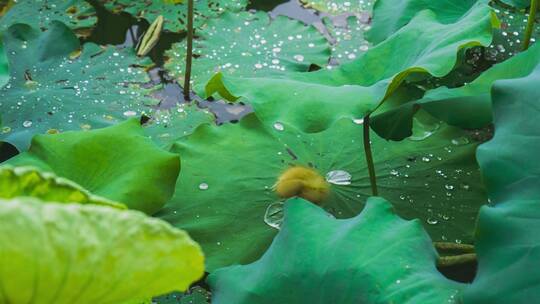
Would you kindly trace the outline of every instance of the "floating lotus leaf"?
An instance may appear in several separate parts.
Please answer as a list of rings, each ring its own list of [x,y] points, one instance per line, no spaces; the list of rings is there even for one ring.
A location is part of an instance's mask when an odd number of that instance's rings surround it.
[[[50,21],[58,21],[66,24],[69,28],[74,30],[87,29],[93,27],[97,22],[97,18],[95,9],[89,2],[82,0],[17,0],[15,4],[10,8],[4,16],[0,18],[0,28],[2,31],[6,29],[10,26],[19,23],[24,23],[36,28],[44,28],[54,27]]]
[[[435,14],[435,19],[443,24],[450,24],[458,22],[470,9],[479,5],[483,6],[487,4],[488,0],[466,0],[457,2],[452,0],[439,0],[435,1],[429,0],[379,0],[375,2],[373,10],[373,19],[370,31],[366,35],[367,39],[374,44],[378,44],[388,38],[411,21],[417,13],[423,10],[432,10]]]
[[[540,113],[538,85],[540,81],[540,67],[537,67],[529,76],[519,79],[499,81],[494,85],[493,94],[495,123],[496,129],[494,138],[489,142],[480,146],[478,150],[478,159],[492,204],[481,209],[478,222],[476,247],[479,263],[478,273],[471,287],[467,289],[463,303],[485,304],[512,303],[535,303],[540,301],[540,273],[537,269],[540,256],[538,237],[540,230],[540,167],[537,161],[537,155],[534,151],[540,151],[540,123],[537,118]]]
[[[345,64],[334,70],[326,70],[309,73],[295,73],[273,78],[260,78],[234,77],[221,73],[214,77],[206,87],[207,96],[217,92],[228,99],[235,100],[234,96],[241,96],[248,100],[259,117],[268,124],[278,121],[289,123],[309,132],[317,132],[325,129],[341,118],[360,118],[371,112],[383,101],[393,94],[404,80],[409,76],[424,77],[428,74],[438,77],[448,74],[455,65],[458,51],[474,45],[486,45],[490,43],[493,24],[493,13],[487,5],[480,3],[473,7],[461,18],[454,23],[446,24],[440,23],[436,14],[428,10],[421,11],[411,22],[380,44],[369,50],[353,62]]]
[[[77,55],[80,47],[79,40],[65,25],[59,22],[53,22],[48,31],[43,32],[27,25],[17,24],[9,28],[3,37],[11,69],[9,83],[0,90],[0,106],[2,113],[3,128],[0,133],[0,139],[14,145],[20,150],[26,150],[32,137],[36,134],[64,132],[63,131],[107,127],[149,109],[143,103],[153,103],[154,99],[146,96],[147,91],[139,85],[150,80],[141,65],[149,65],[149,61],[137,59],[132,49],[103,48],[91,43],[85,44],[81,54]]]
[[[346,13],[355,13],[357,14],[370,11],[375,1],[373,0],[356,0],[352,1],[346,0],[300,0],[306,7],[315,9],[319,11],[333,15],[338,15]]]
[[[51,201],[59,203],[68,203],[93,204],[107,206],[122,209],[126,206],[92,194],[80,186],[68,180],[61,178],[49,173],[43,173],[34,168],[26,167],[19,167],[13,168],[8,166],[0,167],[0,198],[5,199],[11,199],[22,196],[38,198],[45,201]]]
[[[0,200],[0,275],[2,283],[1,303],[55,303],[59,304],[130,303],[141,303],[143,299],[175,290],[184,290],[203,275],[203,255],[199,247],[185,232],[175,229],[163,221],[147,217],[143,213],[93,205],[47,203],[29,198],[19,198],[11,200]]]
[[[345,19],[343,24],[338,24],[330,18],[324,18],[323,20],[331,36],[334,40],[334,44],[332,46],[332,57],[340,64],[354,60],[369,49],[370,45],[364,38],[364,32],[369,26],[368,21],[364,22],[359,17],[351,16]],[[343,22],[343,20],[339,19],[339,22]]]
[[[428,304],[459,303],[457,295],[464,286],[445,278],[435,267],[437,256],[430,239],[418,221],[405,221],[394,214],[390,203],[381,198],[370,198],[361,214],[346,220],[337,220],[320,208],[302,199],[292,199],[286,202],[284,223],[282,229],[262,258],[250,265],[225,267],[212,273],[209,278],[213,296],[212,303],[221,304],[230,303],[245,304],[285,303],[292,304],[315,303],[338,303],[342,304],[365,303],[423,303]]]
[[[180,32],[187,31],[187,0],[181,1],[162,0],[144,1],[120,0],[97,0],[101,3],[108,9],[114,12],[126,12],[135,16],[135,17],[144,19],[151,23],[160,15],[164,17],[164,30],[175,32]],[[243,10],[246,6],[248,2],[247,0],[194,0],[194,27],[199,29],[210,18],[218,17],[225,12],[230,11],[235,12]]]
[[[154,112],[149,122],[145,126],[145,134],[153,140],[157,145],[166,150],[169,150],[174,142],[180,138],[190,134],[200,125],[214,122],[215,117],[207,110],[200,109],[196,105],[182,104],[166,110],[159,110]]]
[[[143,129],[135,118],[118,125],[103,129],[88,131],[69,132],[53,135],[39,135],[35,137],[29,150],[7,161],[11,166],[31,166],[36,167],[46,172],[53,172],[58,176],[72,180],[94,194],[102,196],[125,204],[130,208],[144,211],[150,214],[160,209],[172,196],[180,167],[180,161],[178,156],[160,149],[149,139],[145,137]]]
[[[291,72],[307,72],[311,64],[325,66],[328,62],[330,54],[328,43],[322,34],[314,26],[307,26],[302,23],[283,16],[279,16],[272,20],[267,13],[261,12],[254,13],[246,12],[236,13],[225,13],[218,19],[211,19],[202,30],[197,32],[198,39],[194,41],[194,52],[196,56],[193,63],[192,78],[195,91],[200,94],[204,94],[204,87],[216,72],[238,77],[260,77],[284,74]],[[186,50],[186,41],[172,45],[172,49],[165,54],[170,58],[165,67],[182,85],[184,81]]]
[[[156,215],[189,232],[203,247],[208,256],[208,267],[210,271],[226,265],[251,262],[261,256],[273,237],[279,220],[272,215],[280,213],[281,200],[272,189],[279,176],[292,165],[313,167],[320,175],[330,180],[330,195],[323,206],[337,217],[346,218],[356,215],[363,208],[363,202],[371,193],[362,143],[362,126],[350,120],[341,120],[333,127],[321,133],[305,134],[287,124],[264,125],[252,113],[238,123],[220,126],[202,125],[191,135],[180,139],[171,150],[181,155],[183,167],[173,199]],[[401,215],[407,218],[421,218],[434,240],[452,240],[471,241],[477,210],[486,200],[474,156],[476,144],[469,141],[461,131],[436,124],[417,127],[418,137],[398,143],[390,143],[374,136],[373,145],[381,195],[392,201]]]

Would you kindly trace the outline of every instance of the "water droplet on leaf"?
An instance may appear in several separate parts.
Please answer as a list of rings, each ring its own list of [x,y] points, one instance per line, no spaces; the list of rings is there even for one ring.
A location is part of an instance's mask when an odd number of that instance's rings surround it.
[[[351,183],[352,176],[349,172],[342,170],[333,170],[335,171],[331,171],[326,174],[326,181],[329,183],[337,185],[350,185]]]

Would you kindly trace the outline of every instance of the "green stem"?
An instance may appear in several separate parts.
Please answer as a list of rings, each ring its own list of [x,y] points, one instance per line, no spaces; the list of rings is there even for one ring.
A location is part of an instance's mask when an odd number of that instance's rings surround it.
[[[528,49],[530,44],[530,42],[535,25],[535,20],[536,14],[538,7],[538,0],[531,0],[530,10],[528,20],[527,26],[524,38],[522,50],[524,51]]]
[[[468,263],[474,262],[478,259],[477,258],[476,254],[472,253],[466,253],[468,254],[464,254],[455,256],[448,256],[440,257],[437,262],[437,266],[440,267],[449,267],[457,265],[467,264]]]
[[[363,138],[366,160],[368,168],[371,187],[373,196],[378,196],[378,191],[376,177],[375,168],[371,149],[370,132],[370,117],[368,114],[363,121]]]
[[[192,0],[188,0],[188,22],[187,26],[188,30],[187,35],[187,45],[186,64],[186,68],[184,84],[183,90],[184,98],[187,102],[191,100],[190,93],[190,82],[192,65],[193,47],[193,21],[194,15],[193,11],[194,1]]]
[[[452,242],[433,242],[434,247],[439,251],[452,251],[466,253],[473,253],[475,252],[475,248],[473,245],[456,243]]]

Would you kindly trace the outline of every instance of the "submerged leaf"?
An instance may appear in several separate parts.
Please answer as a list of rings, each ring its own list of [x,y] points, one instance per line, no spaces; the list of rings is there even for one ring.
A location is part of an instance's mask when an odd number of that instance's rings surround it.
[[[540,65],[529,76],[519,79],[499,81],[494,85],[493,94],[495,122],[496,129],[494,138],[489,142],[480,146],[478,150],[478,159],[492,204],[481,209],[478,222],[476,247],[478,255],[479,265],[477,277],[465,295],[464,303],[479,304],[533,303],[540,302],[540,273],[537,268],[540,257],[540,246],[537,238],[540,233],[540,169],[536,152],[540,150],[540,110],[538,85],[540,81]]]
[[[280,199],[272,188],[285,171],[292,166],[310,167],[321,176],[326,177],[330,187],[328,198],[320,204],[337,217],[346,218],[357,215],[363,206],[363,202],[371,193],[362,144],[362,121],[342,120],[323,133],[306,134],[285,123],[275,122],[269,125],[262,124],[252,113],[237,124],[218,126],[203,125],[192,134],[177,141],[171,150],[181,155],[183,161],[182,172],[177,184],[175,197],[156,215],[187,231],[203,246],[208,256],[207,266],[210,271],[226,265],[250,262],[260,257],[270,242],[280,221]],[[486,200],[474,157],[476,144],[468,140],[465,133],[439,124],[425,126],[417,125],[419,136],[399,143],[390,143],[375,136],[372,140],[381,194],[393,202],[401,217],[422,219],[434,240],[452,240],[471,241],[477,210]],[[318,178],[303,180],[315,189],[320,182]]]
[[[212,304],[253,304],[278,303],[299,304],[338,303],[342,304],[371,303],[429,304],[458,303],[457,295],[464,286],[445,278],[435,267],[437,256],[430,239],[418,221],[405,221],[393,213],[390,203],[381,198],[370,198],[361,214],[351,219],[337,220],[323,210],[301,199],[292,199],[285,203],[285,220],[282,229],[262,258],[250,265],[222,268],[212,273],[209,278],[213,296]]]
[[[126,209],[125,205],[118,203],[109,200],[92,194],[77,184],[66,179],[60,178],[50,173],[43,173],[34,168],[28,167],[16,167],[4,166],[0,168],[0,198],[5,199],[12,199],[18,197],[31,197],[38,198],[45,201],[51,201],[59,203],[68,203],[91,204],[107,206],[122,209]]]
[[[137,120],[132,119],[116,126],[92,131],[69,132],[53,135],[39,135],[35,137],[29,150],[7,161],[7,164],[15,166],[34,166],[46,172],[52,172],[61,177],[74,181],[92,193],[126,204],[130,209],[136,209],[151,214],[160,209],[165,203],[172,196],[180,168],[180,160],[178,156],[160,149],[149,139],[144,136],[144,131]]]
[[[20,150],[26,150],[33,135],[110,126],[129,117],[136,116],[149,109],[143,105],[152,103],[156,100],[146,96],[148,92],[140,85],[150,80],[141,65],[148,65],[149,61],[138,60],[133,50],[110,47],[103,48],[91,43],[86,43],[81,54],[79,39],[61,22],[52,22],[49,30],[44,32],[23,24],[12,25],[4,36],[4,41],[10,64],[10,81],[0,92],[0,103],[3,125],[9,127],[9,132],[0,132],[0,139],[14,145]]]
[[[114,304],[144,299],[175,290],[184,290],[203,275],[203,256],[199,246],[183,231],[175,229],[163,221],[147,217],[143,213],[92,205],[47,203],[29,198],[18,198],[11,200],[0,200],[0,276],[2,284],[0,302],[18,304],[26,303],[85,304]]]
[[[326,39],[312,26],[307,26],[298,21],[281,16],[271,19],[267,13],[263,12],[252,13],[248,12],[242,12],[237,14],[225,13],[218,19],[211,19],[203,29],[197,32],[198,37],[194,42],[194,51],[195,55],[192,73],[192,80],[195,92],[204,95],[204,87],[216,72],[239,77],[246,77],[278,75],[294,72],[307,72],[312,64],[323,66],[328,63],[330,52]],[[166,54],[170,59],[164,67],[183,85],[185,73],[186,40],[174,45]]]

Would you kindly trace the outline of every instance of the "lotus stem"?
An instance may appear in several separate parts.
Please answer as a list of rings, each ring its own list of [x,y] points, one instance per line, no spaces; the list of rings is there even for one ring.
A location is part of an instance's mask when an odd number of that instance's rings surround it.
[[[366,160],[368,168],[371,187],[373,196],[378,196],[378,192],[376,176],[371,147],[370,134],[370,116],[368,115],[364,117],[363,124],[363,138]]]
[[[436,249],[442,251],[450,251],[466,253],[474,253],[475,249],[474,245],[456,243],[452,242],[434,242],[433,244]]]
[[[472,253],[466,253],[468,254],[464,254],[455,256],[449,256],[439,257],[437,264],[438,267],[449,267],[457,265],[468,264],[466,263],[476,262],[477,258],[476,254]]]
[[[187,46],[186,63],[186,67],[184,83],[183,91],[184,95],[184,99],[187,101],[191,101],[190,90],[190,82],[192,65],[193,49],[193,38],[194,32],[193,28],[194,8],[194,0],[188,0],[188,21],[187,28],[188,26],[187,37]]]
[[[530,42],[535,25],[535,20],[536,14],[538,7],[538,0],[531,0],[531,2],[529,14],[528,21],[525,33],[522,50],[524,51],[528,49],[530,44]]]

